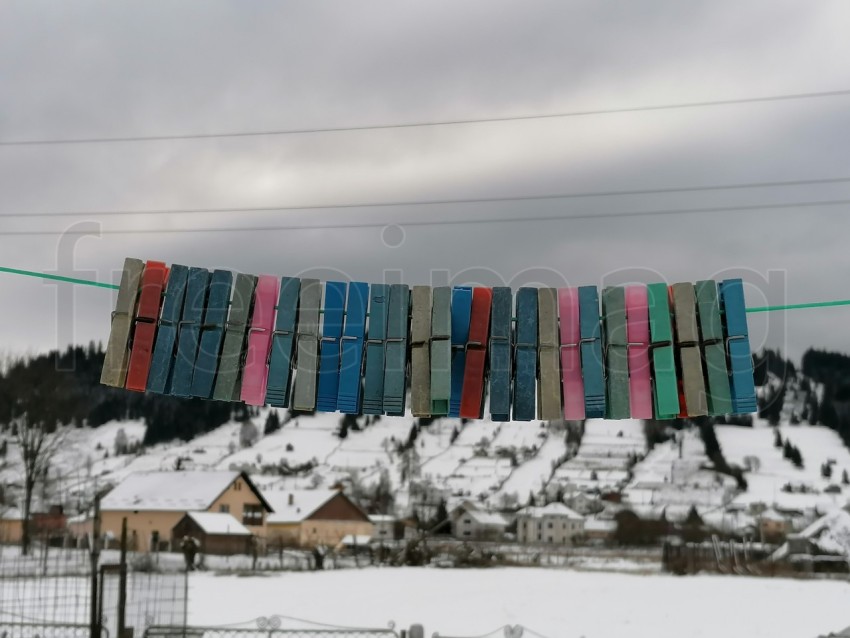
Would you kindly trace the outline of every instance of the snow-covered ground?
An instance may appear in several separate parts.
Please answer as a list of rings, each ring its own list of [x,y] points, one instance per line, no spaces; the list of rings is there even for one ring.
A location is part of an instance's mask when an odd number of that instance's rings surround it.
[[[393,569],[371,569],[283,574],[264,577],[216,576],[212,574],[192,574],[190,582],[189,621],[196,624],[230,624],[276,614],[338,625],[383,628],[392,619],[400,629],[422,622],[429,637],[435,632],[449,636],[504,636],[502,626],[519,624],[545,638],[623,638],[627,636],[662,638],[810,638],[850,626],[850,586],[847,582],[700,576],[696,577],[650,576],[516,568],[483,570]]]

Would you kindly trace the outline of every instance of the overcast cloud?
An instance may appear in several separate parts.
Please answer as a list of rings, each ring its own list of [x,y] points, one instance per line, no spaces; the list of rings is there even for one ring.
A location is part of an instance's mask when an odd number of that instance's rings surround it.
[[[2,141],[272,130],[497,117],[850,89],[850,5],[846,1],[650,2],[477,1],[379,2],[205,2],[69,3],[3,0],[0,4],[0,133]],[[246,207],[492,197],[842,177],[850,177],[850,96],[816,99],[457,126],[243,138],[64,146],[0,147],[0,214],[87,211]],[[589,214],[848,199],[850,183],[826,185],[522,202],[165,216],[0,218],[0,265],[116,281],[124,256],[252,272],[421,283],[599,284],[665,280],[673,282],[740,274],[748,281],[748,305],[850,298],[846,255],[850,226],[850,205],[611,219],[404,227],[410,221]],[[60,286],[0,273],[0,348],[18,352],[107,338],[114,295],[106,290]],[[797,358],[811,345],[850,352],[850,307],[750,317],[755,347],[777,347]],[[402,227],[290,231],[74,236],[8,234],[17,231],[59,231],[74,229],[148,229],[387,223]]]

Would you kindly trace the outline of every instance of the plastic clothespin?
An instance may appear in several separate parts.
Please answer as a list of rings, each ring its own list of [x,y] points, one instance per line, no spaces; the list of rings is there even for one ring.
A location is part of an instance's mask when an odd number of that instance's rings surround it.
[[[684,412],[686,416],[704,416],[708,414],[704,375],[702,365],[694,286],[690,283],[678,283],[671,286],[676,328],[676,346],[682,377],[682,385],[684,397]]]
[[[191,267],[189,271],[188,280],[182,315],[178,330],[177,345],[177,356],[174,364],[170,390],[171,395],[183,397],[191,397],[191,388],[195,362],[198,351],[200,330],[206,305],[209,288],[210,274],[206,268]]]
[[[147,261],[141,280],[141,289],[138,300],[138,307],[134,324],[131,350],[125,387],[129,390],[144,392],[146,389],[154,345],[156,330],[163,296],[162,294],[168,271],[167,267],[163,262],[155,261]]]
[[[454,287],[452,291],[451,306],[451,392],[448,417],[459,417],[466,356],[466,344],[468,340],[472,298],[472,287]]]
[[[322,290],[321,283],[315,279],[303,279],[301,285],[296,342],[296,373],[293,386],[292,407],[297,410],[306,411],[312,411],[316,409],[317,375],[319,348],[319,313],[322,302]]]
[[[180,319],[184,302],[189,270],[187,266],[177,264],[173,264],[168,274],[165,295],[159,320],[155,343],[147,383],[147,390],[159,394],[166,394],[170,393],[171,376],[176,355],[175,350]]]
[[[260,406],[265,405],[269,360],[276,305],[278,300],[279,284],[277,277],[269,275],[259,275],[255,291],[253,311],[248,336],[245,364],[243,369],[240,399],[248,405]]]
[[[431,417],[431,364],[430,351],[432,300],[431,286],[413,286],[411,297],[411,328],[410,332],[411,348],[411,409],[413,417]]]
[[[392,416],[403,416],[406,408],[407,380],[407,352],[410,303],[410,291],[409,286],[402,284],[391,284],[390,288],[385,349],[385,363],[383,393],[383,410],[385,414]]]
[[[389,284],[372,284],[370,298],[368,330],[366,344],[363,401],[363,414],[383,414],[383,393],[385,358],[386,353],[385,346],[388,312]]]
[[[720,296],[727,342],[727,350],[729,358],[732,404],[735,415],[757,412],[752,359],[749,339],[742,279],[728,279],[720,283]]]
[[[508,287],[493,287],[492,292],[493,296],[492,303],[490,333],[490,346],[489,350],[490,358],[490,419],[495,422],[505,422],[510,420],[511,408],[512,350],[512,317],[513,299],[512,290]]]
[[[301,282],[300,278],[284,277],[281,280],[278,301],[278,308],[273,333],[265,400],[267,404],[276,407],[289,407],[293,362],[294,338],[298,313],[298,301],[300,292]]]
[[[596,286],[583,286],[578,289],[579,301],[582,375],[584,384],[585,400],[585,412],[587,418],[603,418],[606,413],[606,389],[604,375],[604,367],[599,306],[599,295]]]
[[[110,334],[107,346],[100,380],[102,384],[114,387],[124,387],[126,382],[127,370],[130,353],[128,346],[135,315],[140,281],[145,264],[141,260],[130,258],[125,260],[115,308],[112,314]]]
[[[213,399],[221,401],[239,401],[241,394],[241,378],[247,342],[247,331],[252,315],[254,295],[257,284],[257,276],[238,272],[235,280],[232,299],[224,336],[224,340],[213,392]]]
[[[611,419],[625,419],[630,417],[630,390],[628,360],[628,336],[625,291],[624,287],[606,287],[602,292],[602,309],[605,338],[605,353],[607,417]]]
[[[432,294],[431,334],[430,347],[431,371],[431,416],[448,416],[451,393],[451,304],[452,290],[448,286],[434,288]]]
[[[563,416],[562,397],[561,393],[562,389],[560,366],[558,327],[558,293],[556,288],[539,288],[538,293],[538,364],[539,376],[537,388],[538,392],[538,418],[544,420],[560,420]]]
[[[655,419],[672,419],[678,416],[680,408],[673,341],[673,335],[668,288],[665,283],[656,283],[647,285],[651,342],[650,346]]]
[[[341,357],[341,343],[344,321],[344,310],[346,295],[346,284],[342,282],[334,282],[330,281],[325,283],[325,289],[324,310],[322,324],[322,335],[319,365],[316,409],[323,412],[335,412],[337,408],[337,400],[339,389]]]
[[[212,395],[221,352],[233,283],[233,275],[230,271],[217,269],[213,271],[210,281],[206,312],[200,330],[200,337],[197,357],[195,362],[191,390],[191,396],[209,399]]]
[[[538,314],[538,297],[536,288],[525,287],[519,289],[516,296],[516,332],[514,360],[515,364],[514,392],[513,401],[513,419],[519,421],[530,421],[536,417],[535,402],[537,366]]]
[[[473,289],[469,329],[466,347],[465,365],[459,413],[459,417],[478,419],[482,416],[484,397],[484,379],[492,301],[492,292],[490,288],[477,287]]]
[[[633,285],[626,288],[626,301],[628,345],[629,391],[631,417],[637,419],[653,419],[653,412],[652,385],[651,381],[649,351],[650,337],[648,301],[647,288],[641,285]]]
[[[700,327],[701,346],[708,391],[708,413],[713,416],[718,416],[733,413],[728,371],[717,287],[717,283],[713,279],[696,282],[696,293]]]
[[[560,317],[560,348],[564,412],[564,419],[569,420],[585,420],[585,400],[581,361],[580,334],[580,318],[578,289],[573,287],[559,289],[558,293]]]
[[[340,411],[347,414],[359,414],[361,410],[361,398],[363,361],[367,311],[369,300],[369,284],[360,282],[353,282],[349,284],[346,308],[345,323],[341,347],[341,354],[340,377],[337,406]]]

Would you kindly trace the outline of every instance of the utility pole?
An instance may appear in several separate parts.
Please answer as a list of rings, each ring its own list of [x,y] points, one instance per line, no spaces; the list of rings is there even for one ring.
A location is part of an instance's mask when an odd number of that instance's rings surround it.
[[[127,586],[127,517],[122,518],[121,543],[120,559],[119,568],[119,587],[118,598],[117,621],[117,638],[125,638],[126,634],[126,621],[125,614],[126,610]]]
[[[98,594],[99,554],[100,550],[99,546],[100,530],[100,496],[96,494],[93,507],[92,532],[90,545],[91,575],[90,621],[90,638],[100,638],[100,619],[98,613]]]

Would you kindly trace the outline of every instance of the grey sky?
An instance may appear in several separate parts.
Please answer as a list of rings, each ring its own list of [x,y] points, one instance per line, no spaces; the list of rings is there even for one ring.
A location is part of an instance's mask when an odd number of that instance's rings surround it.
[[[379,124],[615,108],[850,88],[849,5],[845,2],[501,2],[215,2],[61,3],[6,0],[0,8],[0,140],[157,135]],[[809,100],[448,127],[252,138],[68,146],[0,147],[0,213],[259,206],[528,195],[850,176],[850,96]],[[80,269],[80,276],[112,280],[126,256],[261,273],[299,274],[381,281],[386,270],[397,271],[406,283],[595,284],[744,276],[750,305],[850,297],[845,271],[850,206],[650,217],[456,226],[407,227],[400,247],[385,244],[381,229],[88,236],[59,250],[59,236],[3,236],[15,230],[67,230],[76,220],[68,218],[0,218],[0,265],[36,270]],[[731,191],[440,206],[111,218],[82,215],[78,221],[100,222],[102,229],[225,227],[430,220],[624,212],[850,198],[850,184]],[[19,351],[107,338],[113,294],[80,287],[58,298],[57,286],[0,273],[0,349]],[[808,345],[850,351],[849,308],[750,317],[755,348],[767,344],[799,357]]]

